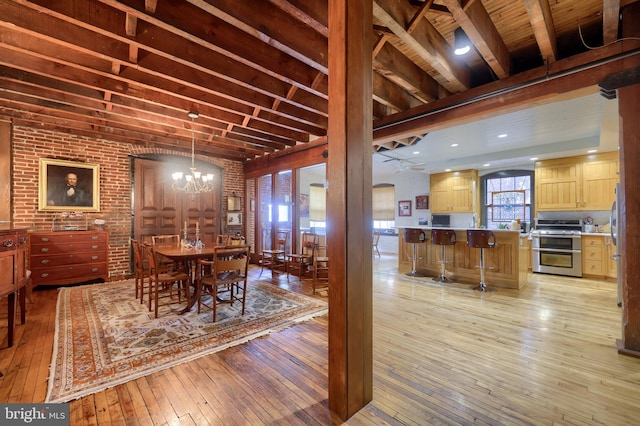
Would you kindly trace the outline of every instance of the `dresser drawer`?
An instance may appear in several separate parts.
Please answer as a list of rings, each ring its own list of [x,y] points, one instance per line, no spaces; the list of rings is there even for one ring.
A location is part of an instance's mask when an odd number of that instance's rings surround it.
[[[99,251],[104,252],[106,249],[106,242],[79,241],[79,242],[66,243],[62,244],[63,243],[31,244],[31,256],[46,254],[52,255],[55,254],[71,254],[81,252],[97,252]]]
[[[31,268],[44,267],[51,267],[65,265],[88,263],[105,262],[106,260],[106,252],[103,250],[98,250],[91,252],[84,252],[61,254],[31,255]]]
[[[38,267],[32,268],[32,278],[34,284],[47,283],[54,283],[61,284],[86,281],[93,279],[102,278],[106,281],[107,273],[107,262],[90,263],[51,267]]]
[[[68,244],[82,242],[107,242],[107,234],[102,232],[98,233],[88,231],[86,232],[56,232],[41,234],[32,234],[31,239],[31,244]]]

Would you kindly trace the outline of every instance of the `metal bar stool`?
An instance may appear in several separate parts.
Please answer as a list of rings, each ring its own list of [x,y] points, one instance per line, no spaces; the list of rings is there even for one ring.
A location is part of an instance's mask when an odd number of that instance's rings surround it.
[[[451,282],[451,280],[446,277],[446,263],[452,262],[446,260],[446,246],[450,245],[454,245],[456,242],[456,234],[454,230],[446,229],[432,229],[431,235],[432,245],[441,245],[441,257],[439,263],[441,263],[441,271],[439,276],[433,278],[432,280],[436,282]]]
[[[412,243],[412,253],[410,258],[412,261],[412,270],[410,273],[406,273],[406,275],[414,277],[424,277],[426,276],[416,271],[417,262],[418,258],[417,253],[417,244],[425,243],[426,237],[424,231],[420,229],[406,228],[404,235],[406,243]]]
[[[497,244],[496,242],[494,232],[487,230],[472,230],[467,230],[467,243],[470,248],[480,248],[480,265],[478,266],[480,270],[480,284],[472,289],[483,292],[494,291],[494,289],[487,287],[484,276],[485,272],[485,269],[493,269],[493,267],[486,267],[484,259],[484,250],[487,248],[495,248]]]

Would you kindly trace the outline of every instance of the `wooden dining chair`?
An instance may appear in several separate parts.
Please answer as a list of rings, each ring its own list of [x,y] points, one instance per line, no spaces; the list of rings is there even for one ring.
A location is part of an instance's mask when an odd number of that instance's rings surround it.
[[[213,310],[213,323],[217,318],[217,306],[222,303],[229,303],[232,307],[234,302],[238,302],[242,305],[241,315],[244,315],[247,289],[247,277],[250,246],[240,246],[231,248],[216,248],[212,260],[198,259],[196,273],[198,290],[200,294],[198,301],[198,314],[203,306]]]
[[[277,271],[278,268],[283,268],[283,271],[286,270],[285,263],[285,256],[288,239],[289,231],[278,231],[276,238],[274,249],[266,249],[261,252],[261,270],[260,275],[261,275],[265,267],[273,271]]]
[[[375,255],[376,253],[379,258],[381,256],[379,251],[378,246],[381,234],[379,231],[375,231],[374,233],[373,231],[373,243],[372,248],[374,252],[373,254]]]
[[[288,253],[286,256],[286,261],[287,279],[291,271],[296,272],[301,280],[312,264],[317,244],[317,234],[313,233],[302,233],[301,249],[301,253]]]
[[[326,287],[328,288],[329,282],[329,259],[327,250],[327,246],[318,246],[315,251],[313,261],[313,294],[315,295],[319,285],[322,282],[326,283]]]
[[[149,265],[150,294],[149,301],[149,312],[152,308],[152,300],[154,305],[154,312],[156,319],[158,315],[159,299],[164,298],[172,299],[176,296],[179,304],[183,293],[187,302],[189,299],[189,285],[190,277],[184,270],[160,268],[154,249],[152,245],[146,244],[142,246]],[[177,290],[174,296],[174,285],[177,285]],[[159,295],[162,291],[163,295]]]
[[[230,237],[230,235],[226,234],[218,234],[216,237],[216,245],[221,246],[225,246],[229,245]]]
[[[144,297],[145,289],[147,289],[151,298],[151,294],[149,282],[149,266],[145,256],[140,242],[136,239],[131,239],[134,263],[135,297],[140,299],[140,304],[144,303]]]
[[[160,245],[174,245],[178,246],[181,240],[179,235],[175,234],[167,234],[165,235],[155,235],[151,237],[152,243],[153,246]],[[159,257],[161,258],[157,258],[159,270],[169,270],[177,268],[181,266],[172,260],[164,257]]]
[[[180,236],[178,235],[172,234],[168,234],[166,235],[155,235],[151,237],[152,239],[152,243],[153,245],[162,244],[174,244],[178,245],[180,242]]]

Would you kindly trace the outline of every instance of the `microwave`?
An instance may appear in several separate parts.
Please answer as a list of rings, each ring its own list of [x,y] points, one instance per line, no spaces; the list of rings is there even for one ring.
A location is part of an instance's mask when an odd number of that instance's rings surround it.
[[[432,227],[449,227],[450,225],[450,215],[440,214],[434,214],[436,215],[432,215]]]

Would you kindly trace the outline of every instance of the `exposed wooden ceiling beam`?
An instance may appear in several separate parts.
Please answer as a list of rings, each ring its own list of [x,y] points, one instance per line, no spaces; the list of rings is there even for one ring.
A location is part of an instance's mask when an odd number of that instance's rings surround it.
[[[455,20],[464,31],[479,52],[496,75],[501,79],[508,77],[511,72],[511,60],[509,52],[503,40],[497,30],[485,8],[480,1],[471,2],[464,6],[460,4],[459,0],[442,0],[443,3],[450,11]]]
[[[620,0],[603,0],[603,43],[606,45],[615,42],[618,38],[620,15]]]
[[[437,81],[452,92],[457,92],[465,89],[470,86],[470,75],[469,70],[457,63],[448,62],[444,59],[447,57],[435,49],[433,44],[427,40],[418,40],[416,37],[426,38],[427,32],[414,30],[415,37],[410,34],[406,31],[406,25],[398,21],[401,12],[396,8],[390,8],[389,12],[379,4],[383,0],[374,0],[373,5],[373,9],[374,17],[393,32],[400,40],[424,60],[428,62],[443,78]],[[430,25],[424,19],[425,25]],[[400,5],[396,2],[394,6]]]
[[[548,0],[523,0],[527,10],[533,31],[543,59],[547,63],[554,63],[557,59],[557,42],[554,24]]]

